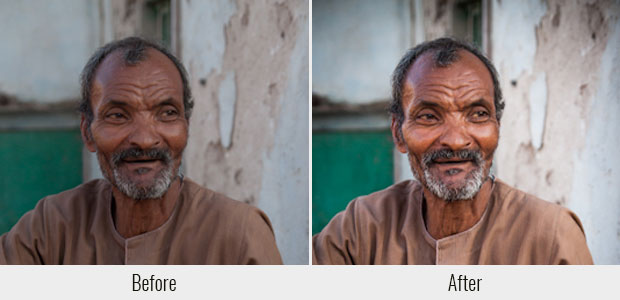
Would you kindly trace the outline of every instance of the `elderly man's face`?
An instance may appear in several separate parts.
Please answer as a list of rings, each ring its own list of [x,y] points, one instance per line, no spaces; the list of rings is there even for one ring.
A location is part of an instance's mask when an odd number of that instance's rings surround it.
[[[399,151],[407,154],[414,174],[423,185],[437,196],[447,201],[469,199],[476,195],[488,173],[492,162],[493,155],[498,143],[499,125],[495,117],[493,85],[490,73],[482,62],[472,54],[466,51],[460,51],[458,60],[447,67],[441,68],[435,66],[430,53],[420,57],[409,70],[404,84],[402,103],[404,114],[404,120],[402,124],[402,139],[400,139],[396,123],[392,121],[392,129]]]
[[[118,52],[110,54],[98,67],[93,81],[91,102],[94,118],[90,128],[92,135],[88,135],[84,121],[82,127],[88,149],[92,152],[96,151],[100,166],[107,179],[126,195],[135,199],[157,198],[162,196],[176,177],[188,136],[188,123],[184,116],[183,89],[180,74],[172,62],[164,54],[152,49],[147,49],[145,60],[133,66],[127,66]]]

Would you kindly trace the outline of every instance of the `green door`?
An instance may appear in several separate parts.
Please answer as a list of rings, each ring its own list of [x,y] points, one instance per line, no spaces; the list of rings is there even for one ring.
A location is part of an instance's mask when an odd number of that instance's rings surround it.
[[[335,214],[345,209],[347,204],[356,197],[368,194],[385,188],[393,183],[393,144],[390,130],[361,130],[359,131],[314,131],[312,137],[312,230],[313,234],[319,233]]]
[[[0,234],[9,230],[24,213],[32,209],[40,199],[48,195],[55,194],[79,185],[82,181],[82,144],[79,129],[38,130],[14,130],[0,131],[0,193]]]

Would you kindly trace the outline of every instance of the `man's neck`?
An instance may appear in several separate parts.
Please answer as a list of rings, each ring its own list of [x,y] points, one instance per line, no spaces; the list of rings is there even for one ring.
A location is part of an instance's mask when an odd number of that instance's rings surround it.
[[[438,240],[442,238],[462,232],[470,228],[478,222],[485,210],[490,198],[493,185],[492,180],[488,179],[483,184],[480,190],[473,199],[463,200],[459,200],[448,202],[437,197],[425,188],[424,191],[424,204],[425,209],[423,210],[425,223],[427,230],[434,239]]]
[[[180,195],[181,187],[181,180],[177,178],[166,192],[161,198],[153,199],[136,200],[125,195],[113,187],[114,206],[112,211],[114,223],[117,230],[123,238],[129,238],[154,230],[166,222],[172,213]]]

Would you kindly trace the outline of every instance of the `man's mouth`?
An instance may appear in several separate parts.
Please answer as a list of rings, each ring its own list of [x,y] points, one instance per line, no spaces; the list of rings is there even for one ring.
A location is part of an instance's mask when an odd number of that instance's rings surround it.
[[[465,163],[469,163],[469,162],[473,163],[474,161],[470,159],[436,159],[431,162],[433,163],[445,165],[456,165]]]
[[[148,173],[153,170],[157,169],[164,165],[164,161],[161,159],[149,157],[133,157],[129,158],[126,158],[120,161],[132,172],[136,172],[139,174],[144,174]]]
[[[123,162],[128,163],[134,164],[135,163],[150,163],[158,161],[160,161],[162,160],[158,158],[146,157],[132,157],[130,158],[126,158],[122,160]]]
[[[151,173],[156,172],[162,168],[165,167],[165,163],[162,159],[158,159],[149,157],[139,157],[135,158],[128,158],[121,160],[122,163],[129,172],[134,174],[141,175],[145,175]]]
[[[423,166],[430,167],[436,167],[443,171],[450,169],[460,169],[462,170],[467,168],[479,166],[482,161],[482,158],[479,151],[475,150],[463,150],[455,151],[448,149],[442,149],[438,150],[432,151],[424,154],[422,161]]]
[[[452,159],[447,160],[436,160],[432,161],[431,166],[432,167],[434,166],[441,173],[446,175],[451,176],[458,174],[474,167],[474,163],[472,160]]]
[[[140,168],[147,168],[152,169],[162,165],[168,165],[171,161],[171,155],[167,149],[158,149],[156,148],[145,150],[137,148],[129,148],[115,153],[112,158],[112,165],[120,166],[121,165],[125,165],[131,169]]]

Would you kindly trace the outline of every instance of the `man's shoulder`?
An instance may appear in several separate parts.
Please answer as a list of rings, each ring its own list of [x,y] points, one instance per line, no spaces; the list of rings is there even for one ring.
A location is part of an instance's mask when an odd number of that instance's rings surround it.
[[[558,204],[543,200],[536,196],[513,187],[497,179],[497,192],[496,203],[504,216],[511,216],[510,219],[519,219],[532,226],[537,226],[541,228],[553,228],[571,226],[569,227],[577,226],[583,233],[583,227],[577,215],[569,209]],[[551,234],[553,231],[538,231],[541,232],[546,232]]]
[[[185,177],[183,191],[184,196],[182,212],[184,216],[183,221],[183,226],[190,227],[196,232],[208,232],[216,238],[222,241],[237,243],[247,243],[249,239],[254,239],[248,236],[248,232],[258,231],[263,233],[268,231],[273,238],[273,231],[270,220],[264,212],[255,206],[236,200],[207,188]]]
[[[74,224],[86,221],[94,216],[97,210],[105,205],[104,200],[111,195],[111,186],[107,180],[103,179],[95,179],[77,186],[71,189],[47,196],[38,201],[35,207],[24,215],[21,219],[37,219],[49,224],[53,224],[70,223]]]
[[[184,182],[183,193],[187,200],[191,210],[197,213],[206,213],[207,211],[211,214],[215,213],[220,214],[224,214],[228,217],[239,215],[246,215],[252,212],[256,212],[263,213],[259,209],[254,206],[233,199],[221,193],[212,190],[203,186],[188,178],[184,178]]]
[[[370,194],[358,197],[351,201],[348,208],[353,210],[357,214],[367,214],[376,216],[385,215],[399,214],[404,211],[407,211],[410,205],[414,205],[414,201],[417,194],[421,194],[422,187],[417,181],[411,180],[405,180],[390,186],[382,190],[377,191]]]
[[[394,184],[383,189],[354,199],[356,201],[366,203],[369,205],[379,205],[383,204],[387,202],[400,202],[405,201],[414,193],[419,189],[421,189],[421,185],[417,181],[411,180],[406,180]]]
[[[525,260],[524,263],[561,264],[567,263],[592,264],[592,259],[587,247],[583,226],[577,215],[569,209],[555,203],[549,202],[510,186],[498,180],[495,201],[496,206],[493,210],[494,219],[504,231],[512,231],[512,233],[503,232],[502,247],[506,247],[509,242],[511,236],[515,237],[513,246],[522,249],[529,249],[533,256]]]
[[[497,191],[496,196],[499,205],[513,211],[517,211],[531,213],[537,213],[539,214],[549,212],[558,212],[564,208],[557,204],[543,200],[536,196],[511,186],[504,182],[496,178],[496,187]]]
[[[63,191],[59,193],[50,195],[43,198],[40,202],[42,202],[47,206],[57,208],[68,209],[82,207],[86,207],[96,203],[108,195],[111,195],[111,185],[106,179],[95,179],[84,183],[83,183],[71,189]]]

